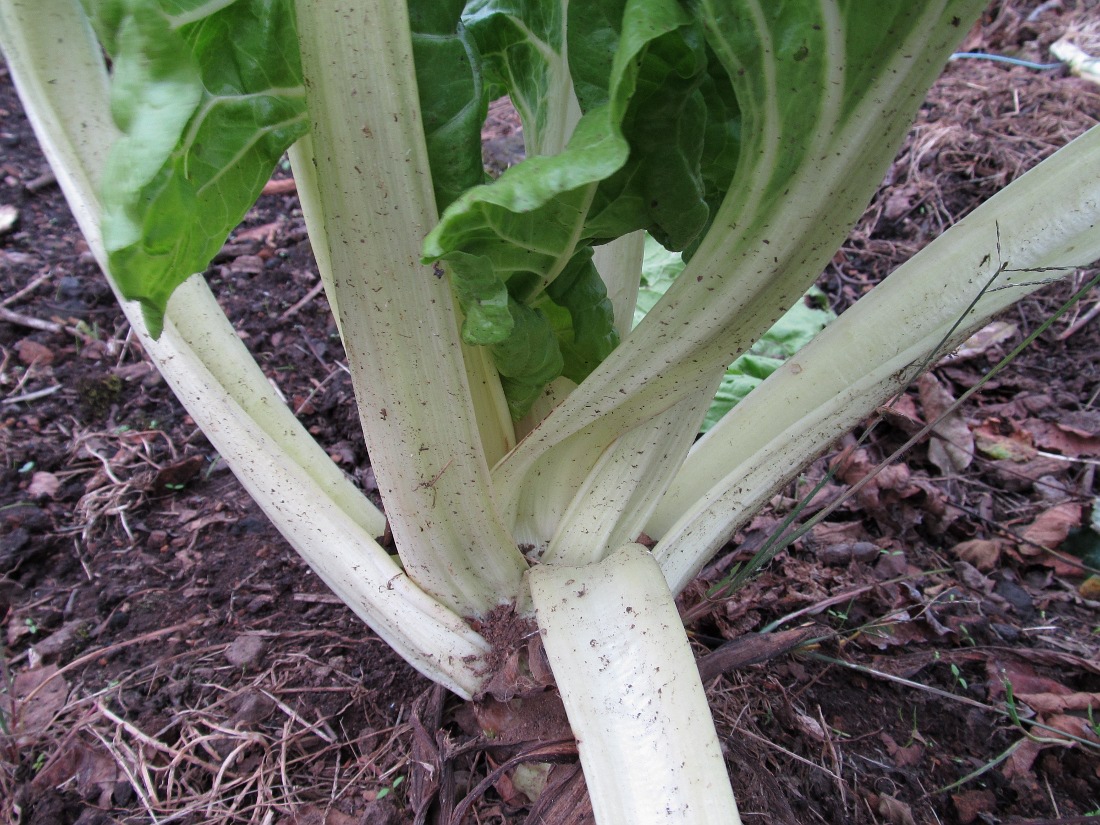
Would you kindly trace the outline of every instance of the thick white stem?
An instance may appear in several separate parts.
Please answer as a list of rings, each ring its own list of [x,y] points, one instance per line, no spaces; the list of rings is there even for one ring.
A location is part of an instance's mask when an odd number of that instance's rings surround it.
[[[138,339],[185,407],[246,488],[289,541],[329,586],[390,645],[423,674],[468,697],[479,689],[486,676],[482,661],[490,646],[464,620],[422,591],[374,539],[384,528],[384,517],[340,472],[272,390],[263,373],[239,340],[201,277],[183,283],[169,302],[164,330],[158,341],[149,336],[138,304],[120,301]],[[94,255],[105,270],[106,259],[99,225],[101,209],[95,187],[116,132],[109,114],[106,70],[99,49],[78,0],[3,1],[0,5],[0,43],[35,132]]]
[[[604,282],[614,310],[615,327],[622,340],[632,330],[640,284],[640,273],[644,256],[645,233],[640,230],[595,248],[594,253],[594,262]]]
[[[679,592],[735,530],[777,489],[830,444],[908,383],[939,345],[946,353],[1001,310],[1048,282],[1090,264],[1100,253],[1100,128],[1094,128],[999,193],[897,270],[756,389],[695,446],[645,529],[662,540],[653,551],[674,591]]]
[[[581,565],[598,561],[624,543],[635,541],[687,453],[716,389],[712,385],[702,392],[684,398],[654,420],[619,438],[600,458],[564,513],[557,515],[558,528],[541,560],[547,564]]]
[[[528,573],[539,627],[576,741],[598,825],[655,825],[659,823],[739,825],[740,820],[700,677],[672,596],[654,559],[642,545],[626,544],[599,564],[582,567],[538,566]]]
[[[296,5],[303,71],[307,88],[317,192],[310,198],[311,242],[332,269],[331,284],[363,429],[395,541],[407,572],[427,591],[461,615],[483,615],[498,605],[517,601],[526,564],[498,513],[472,399],[449,283],[417,258],[423,238],[437,218],[426,147],[421,123],[407,12],[403,5],[372,0],[351,7],[320,0],[300,0]]]

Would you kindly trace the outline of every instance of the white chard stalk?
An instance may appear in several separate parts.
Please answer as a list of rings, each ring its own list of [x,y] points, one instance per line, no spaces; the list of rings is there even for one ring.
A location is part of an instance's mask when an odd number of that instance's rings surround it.
[[[603,825],[637,825],[641,823],[679,823],[737,825],[740,820],[702,683],[671,592],[653,556],[641,545],[627,543],[599,563],[582,567],[538,566],[528,573],[540,632],[573,730],[597,821]]]

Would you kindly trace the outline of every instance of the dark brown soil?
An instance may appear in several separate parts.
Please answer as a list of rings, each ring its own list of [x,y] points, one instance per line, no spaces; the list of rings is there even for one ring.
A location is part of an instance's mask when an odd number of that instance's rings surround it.
[[[251,502],[136,347],[48,172],[5,73],[0,78],[0,203],[17,209],[17,224],[0,236],[0,611],[5,635],[0,720],[0,820],[22,823],[394,823],[411,821],[441,787],[458,800],[512,753],[469,737],[469,717],[402,662],[322,586]],[[1092,519],[1100,445],[1100,330],[1088,314],[1099,298],[1091,292],[960,413],[951,437],[976,445],[966,467],[925,441],[795,545],[732,599],[706,601],[706,589],[769,535],[807,486],[791,490],[748,527],[683,598],[700,655],[749,632],[809,625],[816,642],[712,678],[710,692],[745,822],[914,823],[1068,822],[1100,811],[1100,593],[1086,568],[1100,562]],[[962,59],[949,65],[876,200],[820,281],[836,308],[843,309],[907,256],[1021,172],[1098,121],[1100,87],[1064,74]],[[338,338],[318,283],[295,194],[264,196],[209,270],[208,279],[246,343],[311,432],[364,489],[376,497]],[[1008,314],[1006,338],[944,364],[900,401],[864,445],[842,444],[806,474],[811,482],[832,462],[841,481],[854,483],[937,410],[937,397],[957,397],[1073,291],[1061,283]],[[1091,2],[1036,3],[996,3],[965,47],[1047,61],[1048,44],[1088,19]],[[505,775],[476,797],[464,822],[524,822],[529,805]],[[497,171],[519,157],[515,119],[496,108],[487,128],[487,165]],[[572,747],[550,743],[542,759],[571,763]],[[567,764],[555,769],[565,793],[574,780]]]

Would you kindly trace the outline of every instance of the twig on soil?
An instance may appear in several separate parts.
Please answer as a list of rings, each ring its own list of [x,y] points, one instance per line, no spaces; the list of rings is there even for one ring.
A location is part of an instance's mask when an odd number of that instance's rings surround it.
[[[67,325],[54,321],[47,321],[10,310],[4,306],[0,306],[0,320],[20,326],[41,331],[59,334],[68,334],[79,338],[86,343],[93,340],[91,336],[74,326]]]
[[[3,399],[2,404],[14,404],[34,401],[51,395],[63,389],[61,384],[16,396]]]
[[[1100,314],[1100,301],[1098,301],[1083,315],[1077,319],[1066,329],[1061,332],[1056,336],[1056,340],[1061,341],[1067,340],[1086,326]]]
[[[810,626],[784,631],[745,634],[722,645],[701,658],[697,662],[701,678],[705,683],[723,673],[771,660],[815,639],[833,635],[815,626]]]
[[[98,739],[128,779],[129,783],[145,809],[154,825],[158,825],[160,821],[153,809],[152,805],[136,776],[127,761],[118,753],[116,748],[97,730],[91,727],[90,731],[94,737]]]
[[[858,587],[816,602],[773,621],[760,630],[762,634],[774,631],[780,627],[804,616],[818,614],[832,606],[852,600],[864,593],[883,587],[908,581],[921,579],[927,576],[951,572],[947,569],[937,569],[899,577]]]
[[[268,195],[291,194],[296,192],[296,181],[292,178],[269,180],[264,186],[261,191],[261,195]]]
[[[24,188],[31,193],[36,193],[58,182],[52,168],[46,167],[42,173],[28,181],[24,184]]]
[[[309,405],[312,400],[332,379],[340,374],[340,368],[347,369],[337,361],[337,368],[331,369],[323,380],[319,381],[314,381],[314,387],[309,393],[294,410],[295,415],[299,415]]]
[[[270,699],[287,715],[289,719],[294,720],[329,744],[333,744],[337,741],[332,734],[324,731],[299,715],[290,707],[266,690],[261,689],[261,693]]]
[[[807,759],[780,745],[746,729],[742,728],[738,730],[739,735],[744,735],[780,752],[790,758],[807,766],[825,773],[836,782],[843,782],[842,777],[824,765],[819,764]]]
[[[323,290],[324,286],[323,282],[319,280],[306,294],[303,298],[290,307],[279,316],[279,321],[282,322],[287,320],[297,313],[304,307],[308,305]]]
[[[36,277],[28,284],[11,295],[0,301],[0,307],[7,307],[17,302],[25,296],[32,292],[42,284],[49,280],[52,274],[51,270],[47,270]]]
[[[1066,456],[1041,450],[1037,450],[1036,455],[1054,460],[1070,463],[1087,464],[1087,465],[1100,466],[1100,460],[1075,456]]]

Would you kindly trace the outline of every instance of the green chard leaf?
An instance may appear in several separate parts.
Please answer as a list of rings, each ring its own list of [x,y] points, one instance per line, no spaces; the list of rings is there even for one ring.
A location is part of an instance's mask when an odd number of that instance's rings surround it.
[[[508,94],[522,119],[527,155],[542,154],[558,137],[571,87],[567,63],[563,50],[565,42],[565,3],[560,0],[471,0],[462,16],[462,22],[477,44],[484,80],[492,97]]]
[[[438,210],[442,211],[464,191],[483,182],[485,178],[481,148],[481,128],[486,118],[489,96],[482,79],[481,58],[476,44],[461,18],[465,7],[465,0],[409,0],[408,4],[421,113]]]
[[[578,384],[619,344],[619,337],[614,325],[613,309],[604,284],[592,260],[592,249],[588,246],[578,252],[558,277],[546,288],[545,297],[550,300],[541,302],[539,306],[551,320],[558,345],[563,355],[563,375]]]
[[[702,26],[677,4],[629,3],[622,0],[572,9],[569,56],[581,106],[585,110],[608,101],[605,66],[610,60],[603,51],[608,43],[645,37],[644,48],[635,48],[639,65],[620,128],[631,148],[629,159],[622,169],[599,186],[587,223],[587,233],[598,243],[644,228],[670,249],[682,250],[699,243],[732,178],[740,151],[739,139],[740,119],[736,99],[721,66],[705,42]]]
[[[513,333],[503,341],[491,347],[494,362],[499,372],[511,416],[518,420],[528,411],[547,384],[562,373],[565,361],[555,342],[554,332],[545,314],[516,301],[511,301],[510,307],[514,321]]]
[[[470,345],[492,345],[504,340],[513,332],[514,322],[509,305],[511,301],[507,286],[494,272],[491,260],[487,257],[460,252],[453,252],[447,257],[451,268],[453,290],[465,317],[461,329],[462,339]]]
[[[704,225],[708,216],[699,168],[707,115],[698,87],[707,63],[702,34],[678,6],[652,7],[631,3],[631,16],[622,20],[624,31],[604,34],[596,41],[618,36],[628,43],[646,31],[652,14],[663,35],[644,42],[635,49],[637,67],[627,94],[619,96],[626,106],[617,125],[630,147],[630,156],[622,168],[599,185],[586,224],[587,234],[599,243],[644,228],[672,248],[682,249]],[[570,41],[578,50],[570,52],[571,63],[584,75],[598,58],[578,32]],[[591,81],[586,96],[588,104],[602,105],[610,98]],[[613,21],[605,17],[600,22],[606,25]]]
[[[520,333],[515,306],[535,307],[555,334],[537,338],[556,350],[568,377],[584,378],[617,343],[605,290],[594,288],[599,275],[591,264],[589,247],[642,227],[650,227],[681,247],[692,241],[708,220],[706,177],[699,168],[708,144],[704,93],[708,56],[700,28],[675,0],[630,0],[619,15],[583,14],[570,23],[583,30],[589,17],[598,40],[619,44],[611,62],[591,49],[581,59],[586,109],[564,149],[556,155],[535,155],[508,170],[496,181],[470,190],[453,202],[424,243],[424,260],[448,262],[457,297],[468,318],[462,333],[467,343],[487,343]],[[477,42],[487,82],[507,89],[525,119],[525,135],[540,128],[540,113],[553,111],[554,80],[561,75],[561,45],[553,3],[474,1],[462,18]],[[567,271],[572,278],[555,292],[550,286]],[[511,297],[508,319],[501,312],[504,289]],[[677,139],[669,143],[664,129],[676,129]],[[611,19],[623,32],[608,30]]]
[[[292,0],[237,0],[230,2],[182,0],[85,0],[89,15],[112,61],[112,112],[123,135],[112,150],[103,178],[103,232],[112,277],[127,298],[141,302],[151,333],[159,337],[166,305],[173,290],[193,273],[203,271],[258,196],[283,151],[308,130]]]

